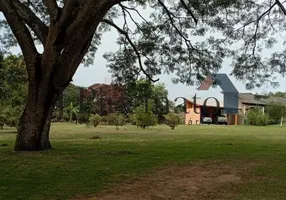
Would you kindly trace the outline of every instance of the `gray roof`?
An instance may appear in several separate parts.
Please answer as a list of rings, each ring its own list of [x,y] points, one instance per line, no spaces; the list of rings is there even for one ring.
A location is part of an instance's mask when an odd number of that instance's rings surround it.
[[[265,97],[257,95],[256,95],[249,93],[239,93],[239,101],[244,104],[264,105],[266,105],[272,102],[281,103],[286,104],[286,98],[278,97]]]

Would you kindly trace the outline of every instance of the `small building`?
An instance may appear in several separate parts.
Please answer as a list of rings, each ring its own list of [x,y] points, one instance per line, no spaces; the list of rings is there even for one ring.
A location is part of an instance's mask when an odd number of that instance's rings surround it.
[[[187,100],[186,104],[185,125],[196,125],[201,124],[201,122],[204,117],[208,117],[212,118],[213,123],[215,123],[217,117],[223,115],[227,117],[228,125],[244,125],[244,120],[247,114],[251,109],[256,108],[261,108],[261,111],[264,113],[266,109],[265,109],[268,104],[272,102],[276,102],[286,104],[286,98],[280,97],[269,97],[261,95],[257,95],[250,93],[239,93],[238,98],[238,114],[231,114],[225,115],[223,110],[224,108],[224,102],[208,101],[204,107],[204,101],[197,99],[195,103],[193,100]]]
[[[241,109],[241,114],[245,116],[251,109],[256,108],[261,108],[261,109],[263,113],[265,112],[265,108],[266,106],[269,102],[270,101],[261,96],[255,95],[251,93],[239,93],[239,106]]]
[[[191,100],[187,100],[186,105],[185,124],[188,125],[200,125],[204,117],[209,117],[212,119],[212,123],[216,123],[217,117],[222,116],[228,117],[227,118],[227,120],[229,125],[234,124],[238,124],[238,115],[234,114],[224,114],[224,103],[221,101],[214,101],[216,100],[210,101],[210,100],[204,105],[205,101],[200,100],[202,99],[197,99],[196,102],[195,102]]]

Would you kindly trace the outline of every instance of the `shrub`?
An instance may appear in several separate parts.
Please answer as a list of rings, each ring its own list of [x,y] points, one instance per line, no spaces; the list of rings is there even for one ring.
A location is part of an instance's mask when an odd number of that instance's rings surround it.
[[[118,125],[122,126],[126,124],[126,117],[122,114],[117,113],[113,113],[109,115],[104,117],[103,120],[104,123],[110,125]]]
[[[129,122],[133,125],[135,126],[136,124],[136,114],[131,114],[129,117]]]
[[[101,123],[106,124],[104,125],[108,124],[108,116],[102,116]]]
[[[252,110],[247,114],[248,121],[250,125],[263,126],[265,126],[269,124],[269,116],[267,114],[263,114],[261,110],[257,108]]]
[[[63,120],[67,122],[70,121],[70,115],[66,112],[64,112],[63,115]]]
[[[164,115],[166,121],[165,121],[167,125],[171,127],[171,128],[173,131],[175,127],[179,125],[177,124],[180,124],[180,118],[177,114],[173,113],[168,113],[170,114]]]
[[[156,125],[158,122],[157,117],[151,112],[153,111],[145,111],[144,106],[143,108],[142,106],[135,109],[135,116],[134,116],[136,121],[136,125],[144,129],[147,127]]]
[[[269,116],[266,114],[262,115],[260,115],[257,120],[257,125],[260,126],[267,126],[269,123]]]
[[[90,114],[88,113],[80,113],[78,117],[78,120],[80,124],[85,124],[89,122]]]
[[[122,114],[118,114],[118,125],[122,126],[126,124],[126,117]]]
[[[117,123],[117,119],[118,117],[116,113],[111,113],[113,114],[108,114],[110,115],[106,116],[106,123],[109,125],[116,125]]]
[[[89,119],[89,123],[92,124],[93,124],[94,127],[96,127],[100,124],[102,117],[100,115],[96,114],[97,115],[91,115]]]
[[[12,127],[16,127],[17,130],[19,125],[21,115],[24,109],[22,106],[14,106],[16,107],[7,106],[3,111],[2,115],[4,119],[3,118],[2,123],[6,124],[8,126]]]
[[[285,105],[281,103],[272,102],[267,105],[266,110],[269,116],[269,120],[271,124],[276,124],[280,123],[282,117],[284,117],[286,113],[286,109]]]

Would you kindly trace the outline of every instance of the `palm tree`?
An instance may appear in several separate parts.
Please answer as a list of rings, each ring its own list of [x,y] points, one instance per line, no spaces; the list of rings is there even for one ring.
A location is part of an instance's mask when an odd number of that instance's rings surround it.
[[[72,102],[71,102],[69,106],[67,106],[64,110],[70,115],[70,119],[69,121],[71,122],[73,118],[73,116],[75,116],[77,121],[78,117],[79,110],[78,107],[75,107]]]

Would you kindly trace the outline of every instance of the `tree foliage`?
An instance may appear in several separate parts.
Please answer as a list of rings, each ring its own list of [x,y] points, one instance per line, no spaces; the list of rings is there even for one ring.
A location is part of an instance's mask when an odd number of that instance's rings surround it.
[[[95,127],[96,127],[101,123],[102,117],[100,115],[96,114],[97,115],[91,115],[89,119],[89,122]]]
[[[79,98],[80,92],[79,87],[71,83],[64,91],[63,94],[63,107],[66,107],[70,105],[70,103],[73,103],[74,106],[79,106]]]
[[[268,96],[279,97],[285,98],[286,97],[286,93],[284,92],[279,91],[274,93],[272,92],[270,92]]]
[[[140,106],[135,109],[134,114],[132,117],[135,122],[136,126],[140,127],[144,129],[147,127],[156,125],[157,123],[157,118],[153,113],[150,108],[150,106],[148,110],[147,110],[143,107],[145,106]]]
[[[172,130],[174,130],[174,128],[180,124],[180,118],[177,114],[173,113],[170,113],[164,116],[166,121],[166,124],[171,127]]]
[[[286,115],[286,109],[285,104],[274,102],[267,104],[267,108],[266,110],[269,116],[270,122],[276,124],[280,123],[282,118]]]
[[[17,127],[22,113],[24,109],[25,104],[27,95],[27,75],[25,67],[23,62],[23,58],[18,56],[9,56],[5,57],[0,55],[0,78],[1,82],[0,89],[0,106],[1,124],[5,123],[9,126],[13,127]]]
[[[74,120],[74,118],[77,122],[78,118],[79,110],[78,106],[73,106],[75,105],[71,102],[69,106],[67,106],[64,110],[69,117],[69,120],[70,122]]]
[[[96,113],[97,113],[101,115],[107,115],[120,111],[124,113],[125,109],[124,108],[124,104],[125,92],[123,88],[118,85],[114,84],[94,84],[86,89],[85,92],[84,96],[84,100],[87,101],[91,100],[90,103],[90,110],[87,112]]]
[[[248,121],[250,125],[263,126],[267,126],[269,123],[269,118],[268,114],[264,114],[261,110],[261,108],[255,108],[253,109],[252,109],[248,112],[247,117]]]

